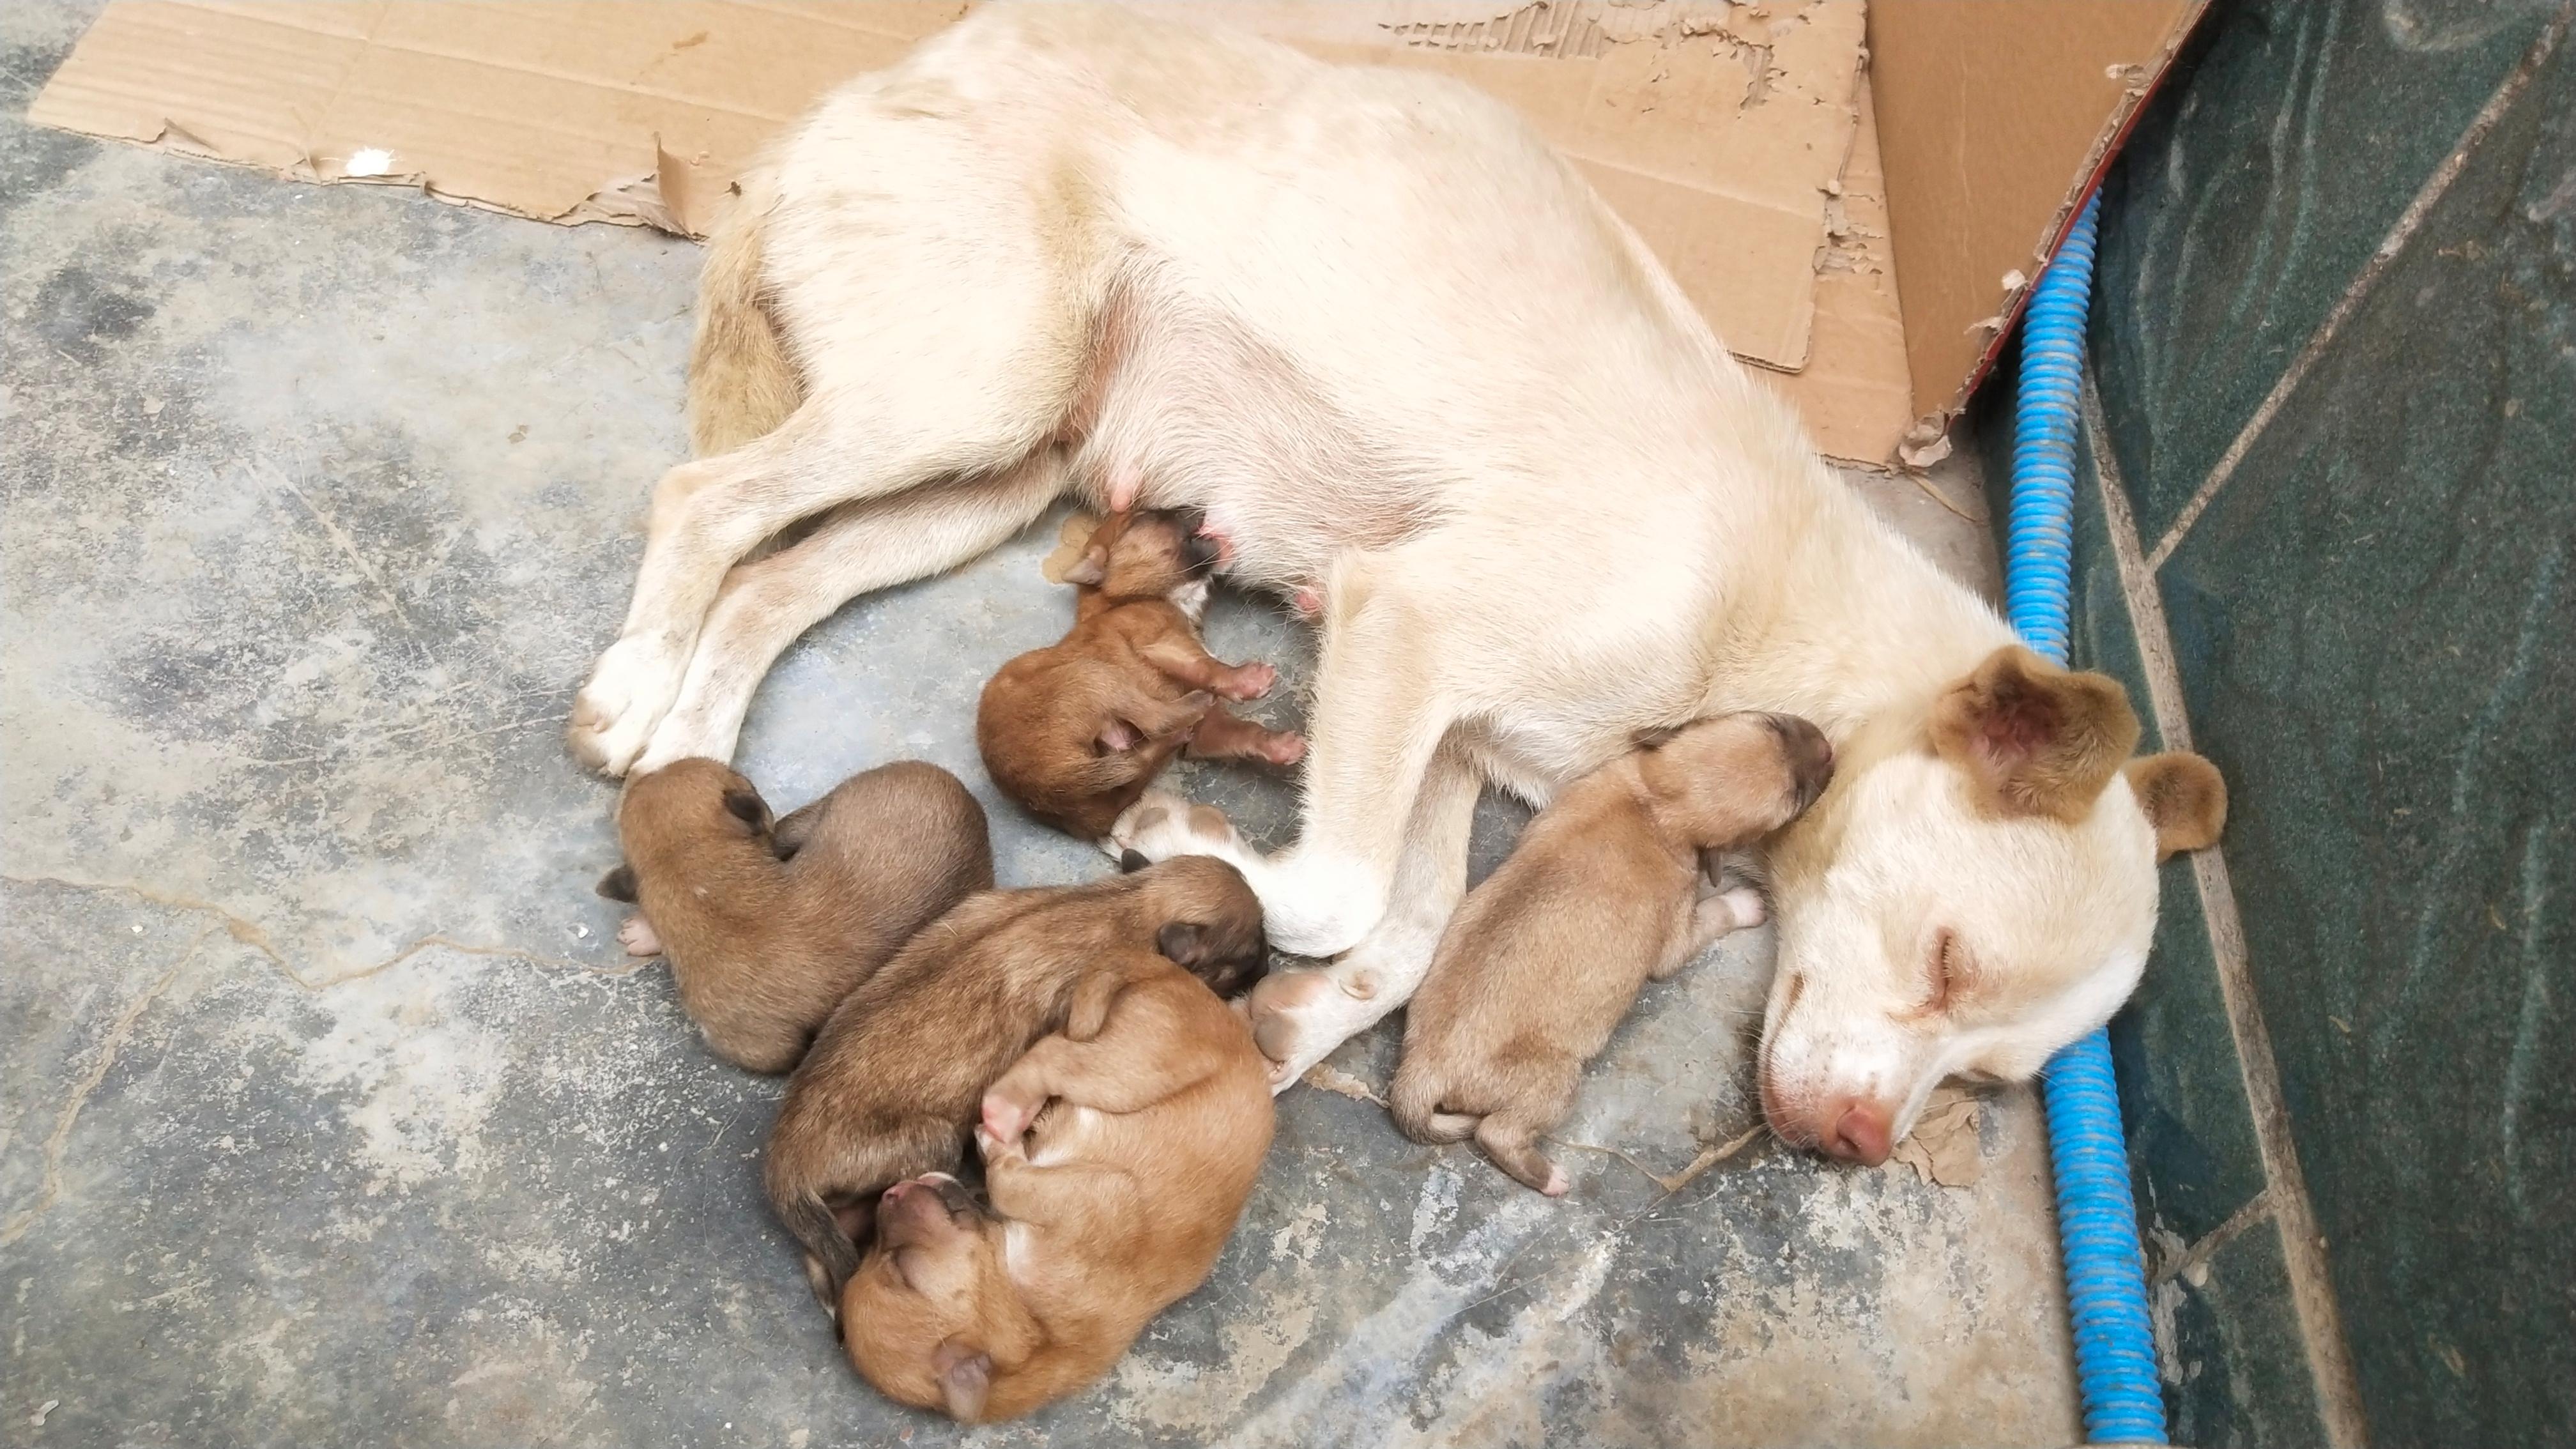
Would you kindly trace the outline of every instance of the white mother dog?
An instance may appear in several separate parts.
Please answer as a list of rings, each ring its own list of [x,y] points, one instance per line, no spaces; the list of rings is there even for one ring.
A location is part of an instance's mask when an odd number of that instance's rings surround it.
[[[2139,978],[2156,911],[2156,859],[2215,836],[2224,789],[2196,756],[2128,759],[2139,729],[2117,685],[2027,656],[1995,613],[1876,521],[1813,452],[1793,415],[1736,365],[1629,228],[1511,111],[1455,82],[1323,63],[1251,37],[1066,7],[994,7],[828,97],[750,177],[708,257],[691,394],[699,458],[660,480],[630,616],[577,699],[571,741],[609,774],[732,750],[751,692],[781,649],[850,596],[952,567],[1019,531],[1057,498],[1203,508],[1233,577],[1321,608],[1322,648],[1300,841],[1265,860],[1208,809],[1142,804],[1118,832],[1149,855],[1216,852],[1246,870],[1281,948],[1338,962],[1271,978],[1255,1003],[1259,1039],[1287,1081],[1410,996],[1463,890],[1471,806],[1487,781],[1534,801],[1627,748],[1637,731],[1737,708],[1790,711],[1818,721],[1840,752],[1837,783],[1771,857],[1782,953],[1765,1025],[1762,1095],[1781,1135],[1849,1159],[1882,1160],[1945,1075],[2021,1078],[2116,1008]],[[754,557],[765,540],[818,514],[792,546]]]

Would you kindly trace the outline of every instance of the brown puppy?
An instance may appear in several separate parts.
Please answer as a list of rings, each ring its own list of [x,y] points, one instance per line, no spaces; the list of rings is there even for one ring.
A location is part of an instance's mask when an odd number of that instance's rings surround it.
[[[1094,532],[1082,558],[1065,577],[1078,586],[1075,626],[1059,643],[1012,658],[986,685],[979,703],[976,740],[989,773],[1002,789],[1036,816],[1085,839],[1099,839],[1179,750],[1210,758],[1254,758],[1285,766],[1303,757],[1304,739],[1233,716],[1216,701],[1258,699],[1276,680],[1267,664],[1227,665],[1206,653],[1195,627],[1218,546],[1197,533],[1195,514],[1147,511],[1111,514]]]
[[[620,934],[631,955],[668,955],[683,1006],[715,1053],[752,1071],[783,1072],[793,1067],[834,1007],[926,924],[974,891],[990,889],[994,877],[984,812],[958,779],[933,764],[906,761],[862,772],[774,825],[769,808],[747,779],[712,759],[690,757],[631,782],[617,817],[625,862],[601,880],[599,894],[640,906]]]
[[[1110,1000],[1126,983],[1182,965],[1222,993],[1240,993],[1263,973],[1267,951],[1257,899],[1234,868],[1210,857],[1183,858],[1086,885],[988,893],[971,897],[928,927],[834,1011],[792,1078],[769,1141],[764,1178],[775,1212],[805,1248],[821,1301],[832,1307],[859,1259],[877,1197],[892,1183],[957,1166],[986,1088],[1040,1036],[1060,1029],[1084,1038],[1097,1034]]]
[[[888,1396],[969,1422],[1010,1419],[1070,1393],[1109,1370],[1153,1316],[1203,1283],[1239,1218],[1273,1134],[1268,1068],[1241,1019],[1197,981],[1168,969],[1128,984],[1110,1007],[1105,1026],[1088,1042],[1063,1034],[1040,1039],[986,1094],[977,1139],[985,1161],[992,1215],[942,1176],[895,1184],[881,1199],[879,1244],[842,1294],[846,1349],[855,1368]]]
[[[1792,716],[1743,712],[1640,738],[1640,748],[1571,785],[1529,824],[1510,857],[1468,897],[1440,942],[1427,978],[1409,1006],[1403,1056],[1388,1099],[1399,1128],[1418,1142],[1456,1141],[1470,1136],[1503,1171],[1544,1194],[1562,1195],[1567,1179],[1533,1144],[1572,1107],[1582,1068],[1603,1046],[1647,979],[1666,979],[1716,937],[1762,920],[1760,896],[1745,888],[1695,900],[1702,852],[1744,846],[1790,823],[1821,793],[1831,776],[1832,748],[1813,724]]]

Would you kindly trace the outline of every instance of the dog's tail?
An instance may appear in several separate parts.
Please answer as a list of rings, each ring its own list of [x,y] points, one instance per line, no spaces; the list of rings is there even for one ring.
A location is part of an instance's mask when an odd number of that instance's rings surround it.
[[[1439,1111],[1442,1085],[1433,1072],[1408,1061],[1401,1064],[1388,1092],[1390,1112],[1401,1131],[1410,1139],[1424,1143],[1447,1143],[1460,1141],[1475,1133],[1477,1117]]]
[[[728,452],[770,432],[786,420],[803,400],[803,380],[767,303],[764,268],[768,220],[777,200],[774,171],[758,164],[739,178],[739,197],[711,233],[700,282],[697,320],[688,391],[692,443],[697,456]]]

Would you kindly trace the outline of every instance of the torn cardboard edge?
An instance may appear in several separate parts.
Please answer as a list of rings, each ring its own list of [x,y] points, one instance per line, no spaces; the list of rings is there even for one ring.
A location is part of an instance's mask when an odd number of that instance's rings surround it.
[[[1813,20],[1860,17],[1856,0],[1511,4],[1498,0],[1256,0],[1219,6],[1168,0],[1163,9],[1209,11],[1332,58],[1458,74],[1528,113],[1636,226],[1735,352],[1798,406],[1822,452],[1867,467],[1898,461],[1909,423],[1939,434],[1994,359],[2027,288],[1988,289],[1974,304],[1992,326],[1971,354],[1954,346],[1932,377],[1914,356],[1925,327],[1910,299],[1919,274],[1870,109],[1885,56],[1874,43],[1881,13],[1928,5],[1971,46],[2008,45],[2032,25],[2127,34],[2155,17],[2198,12],[2188,0],[1872,0],[1861,43],[1819,44]],[[439,200],[564,224],[602,221],[701,236],[721,212],[735,172],[769,134],[835,84],[892,62],[968,9],[966,3],[708,3],[488,6],[264,0],[114,0],[28,111],[30,120],[315,182],[412,186]],[[2037,256],[2048,253],[2152,85],[2132,86],[2105,128],[2098,108],[2062,125],[2085,141],[2076,190],[2055,192]],[[1721,195],[1729,145],[1773,146],[1793,136],[1804,159],[1751,199]],[[1808,68],[1803,108],[1771,104],[1728,131],[1785,54]],[[2159,81],[2188,25],[2177,23],[2144,68]],[[1689,178],[1639,197],[1625,193],[1675,166]],[[2018,238],[1992,252],[2026,251],[2031,204],[2009,221]],[[1974,170],[2011,170],[2004,161],[1969,153]]]

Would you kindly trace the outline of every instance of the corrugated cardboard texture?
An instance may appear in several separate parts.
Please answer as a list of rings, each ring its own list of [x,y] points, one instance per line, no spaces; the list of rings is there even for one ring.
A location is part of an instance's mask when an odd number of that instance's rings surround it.
[[[884,65],[964,11],[964,4],[470,3],[119,3],[109,7],[30,110],[40,123],[268,166],[309,180],[394,180],[538,219],[642,221],[697,235],[713,200],[763,139],[835,82]],[[1806,365],[1827,193],[1851,148],[1864,19],[1860,0],[1779,0],[1762,7],[1593,3],[1511,7],[1493,4],[1202,4],[1180,8],[1253,26],[1322,53],[1446,71],[1516,104],[1586,169],[1740,354],[1777,369]]]
[[[707,219],[698,214],[759,144],[831,84],[890,62],[964,12],[963,3],[566,3],[123,3],[110,4],[29,110],[35,122],[273,168],[309,181],[382,180],[416,183],[439,195],[551,221],[641,221],[696,235]]]
[[[1861,93],[1859,127],[1838,195],[1828,209],[1828,246],[1819,254],[1810,365],[1795,374],[1756,370],[1797,405],[1821,451],[1839,460],[1873,466],[1890,463],[1913,418],[1903,318],[1893,260],[1880,145],[1872,99],[1866,86]]]
[[[2202,8],[2198,0],[1874,0],[1868,23],[1873,98],[1880,123],[1916,413],[1947,415],[1956,410],[2000,347],[2002,336],[2091,181]]]

